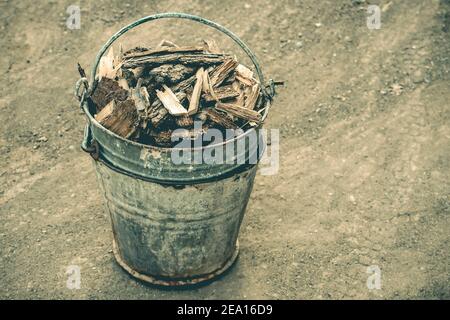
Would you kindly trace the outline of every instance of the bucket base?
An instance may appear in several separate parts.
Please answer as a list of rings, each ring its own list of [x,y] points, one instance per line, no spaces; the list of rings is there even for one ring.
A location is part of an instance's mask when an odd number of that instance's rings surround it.
[[[239,244],[237,240],[236,244],[235,249],[232,256],[228,259],[224,266],[217,270],[211,273],[195,277],[185,278],[179,278],[172,280],[165,278],[157,277],[144,274],[140,273],[136,271],[126,264],[120,255],[116,242],[113,239],[113,253],[118,264],[127,272],[132,276],[137,279],[154,285],[165,286],[183,286],[194,285],[211,280],[217,277],[222,274],[232,266],[236,260],[239,254]]]

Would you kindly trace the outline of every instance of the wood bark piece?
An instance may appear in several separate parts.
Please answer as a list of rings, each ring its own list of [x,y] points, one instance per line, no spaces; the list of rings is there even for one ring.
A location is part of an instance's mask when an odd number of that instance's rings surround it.
[[[238,105],[239,106],[244,106],[245,104],[245,96],[244,92],[241,92],[236,100],[234,104]]]
[[[116,105],[115,100],[111,100],[101,111],[94,116],[95,119],[100,123],[102,123],[105,119],[111,115],[116,107]]]
[[[125,101],[128,97],[128,91],[120,87],[117,81],[107,78],[103,78],[98,84],[93,93],[91,99],[95,105],[98,112],[103,108],[112,100],[121,101]]]
[[[221,64],[226,60],[227,56],[222,54],[196,53],[170,53],[172,54],[158,55],[154,55],[139,57],[131,59],[125,58],[124,65],[122,65],[126,68],[133,68],[144,65],[150,68],[165,64],[179,64],[190,65],[205,66]]]
[[[195,69],[181,64],[167,64],[156,67],[149,71],[148,75],[152,80],[150,81],[160,84],[172,85],[180,82],[181,81],[194,74]]]
[[[134,52],[126,54],[125,59],[142,57],[153,56],[157,56],[175,53],[201,53],[205,51],[205,48],[202,46],[189,46],[179,47],[173,44],[168,46],[159,46],[155,49],[151,49],[138,52]],[[166,40],[164,43],[168,43]]]
[[[137,46],[137,47],[130,49],[125,52],[124,53],[123,55],[124,57],[134,53],[147,51],[151,49],[150,48]]]
[[[172,87],[172,91],[175,92],[183,91],[184,92],[186,91],[193,85],[197,78],[196,79],[196,75],[194,75],[184,80]]]
[[[254,80],[249,78],[243,77],[242,76],[237,74],[236,76],[236,80],[240,81],[242,83],[247,86],[251,86],[250,87],[254,85],[255,83],[255,81]]]
[[[100,122],[103,126],[122,137],[128,138],[135,133],[136,129],[135,125],[136,125],[138,118],[135,105],[133,101],[130,98],[129,100],[118,102],[113,109],[112,113],[107,116]]]
[[[161,122],[169,115],[168,111],[163,105],[159,99],[153,103],[147,115],[148,119],[150,119],[150,121],[153,127],[158,127]],[[186,98],[186,94],[184,92],[180,91],[175,94],[178,100],[181,102]]]
[[[161,107],[154,110],[151,117],[150,116],[150,121],[153,127],[158,127],[161,122],[167,117],[169,113],[168,112],[164,107]]]
[[[237,99],[235,100],[234,104],[241,106],[244,106],[245,102],[245,87],[240,81],[236,80],[231,84],[231,85],[234,90],[238,93]]]
[[[119,43],[119,48],[117,54],[114,58],[114,68],[113,73],[114,71],[114,77],[122,77],[122,68],[121,68],[123,64],[123,48],[121,43]]]
[[[218,100],[221,101],[225,100],[232,99],[238,96],[239,96],[239,92],[233,89],[234,88],[230,85],[226,86],[224,86],[213,89],[217,99]],[[217,100],[209,94],[203,94],[203,99],[208,102],[211,102]]]
[[[245,101],[245,108],[253,110],[255,107],[260,94],[260,87],[258,83],[253,86],[252,87],[250,92]]]
[[[196,81],[191,97],[188,110],[188,114],[191,115],[197,113],[200,99],[201,93],[203,86],[203,76],[204,72],[205,72],[203,68],[201,68],[197,71],[196,76]]]
[[[257,112],[253,110],[248,109],[244,107],[233,104],[229,104],[223,103],[218,102],[215,107],[217,110],[224,111],[239,118],[244,119],[249,121],[258,122],[261,120],[261,115]]]
[[[210,76],[212,86],[215,88],[221,85],[223,82],[230,74],[237,67],[238,63],[235,59],[229,59],[217,67],[213,70]]]
[[[211,108],[202,111],[202,114],[205,114],[208,119],[213,122],[227,129],[237,129],[238,127],[233,121],[231,117],[230,117],[226,114],[218,112],[218,111]]]
[[[119,63],[123,61],[124,53],[123,47],[122,43],[119,43],[119,50],[117,58],[116,63]]]
[[[176,116],[185,115],[187,114],[187,110],[182,106],[179,100],[176,96],[172,91],[172,90],[165,85],[163,85],[164,91],[156,90],[157,95],[160,100],[165,108],[167,109],[170,114]]]

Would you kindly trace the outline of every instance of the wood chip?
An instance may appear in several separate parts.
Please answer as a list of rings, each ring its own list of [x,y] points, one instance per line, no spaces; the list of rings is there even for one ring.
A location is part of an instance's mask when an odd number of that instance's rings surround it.
[[[200,99],[201,93],[203,86],[203,80],[204,76],[203,75],[205,72],[203,68],[201,68],[197,71],[196,76],[196,81],[190,100],[188,112],[189,115],[193,115],[193,114],[197,113]]]
[[[238,128],[236,124],[233,122],[232,118],[227,115],[228,114],[221,113],[214,109],[210,108],[207,109],[203,111],[202,110],[202,114],[206,115],[207,119],[227,129],[234,129]]]
[[[178,116],[187,114],[187,110],[182,106],[179,100],[176,96],[172,91],[172,90],[165,85],[163,85],[164,89],[164,91],[156,90],[156,93],[163,105],[168,111],[171,115]]]
[[[103,78],[97,85],[91,97],[92,102],[95,104],[97,112],[106,106],[111,100],[122,101],[126,100],[128,97],[128,91],[120,87],[117,81],[107,78]]]
[[[148,76],[151,80],[153,82],[160,84],[172,85],[180,82],[181,81],[194,74],[195,69],[181,64],[165,64],[152,69],[148,72]]]
[[[123,48],[121,42],[119,45],[119,48],[117,56],[114,57],[114,77],[122,77],[122,68],[121,68],[123,64]]]
[[[107,117],[111,115],[116,107],[116,103],[115,100],[111,100],[100,112],[96,114],[94,118],[100,123],[102,123]]]
[[[239,96],[239,92],[233,89],[232,85],[227,85],[229,86],[224,86],[213,89],[217,99],[218,100],[222,101],[232,99],[238,96]],[[205,99],[205,101],[210,102],[217,100],[208,93],[203,95],[203,99]]]
[[[105,78],[114,79],[116,73],[114,67],[114,52],[112,47],[111,47],[107,55],[102,57],[100,60],[98,71],[99,81],[103,78]]]
[[[234,104],[238,105],[239,106],[244,106],[245,104],[245,95],[244,91],[242,91],[236,100]]]
[[[237,61],[233,59],[228,59],[222,64],[215,68],[212,72],[210,76],[212,86],[215,88],[221,85],[222,83],[238,65]]]
[[[231,84],[233,89],[239,93],[243,92],[243,87],[242,83],[238,81],[235,81]]]
[[[152,105],[147,115],[148,119],[150,119],[151,123],[153,127],[158,127],[161,122],[169,115],[168,111],[163,105],[159,99],[157,99]],[[186,97],[186,95],[184,92],[180,91],[176,93],[175,94],[177,98],[181,103]]]
[[[193,85],[197,78],[195,74],[187,79],[182,81],[176,85],[172,87],[172,91],[176,93],[177,92],[181,91],[185,92]]]
[[[203,92],[210,95],[213,99],[217,101],[218,100],[217,96],[216,96],[212,85],[210,80],[209,73],[208,71],[207,71],[203,73],[203,83],[202,81],[203,89],[202,87]]]
[[[222,54],[196,53],[170,53],[172,54],[158,55],[152,55],[146,56],[130,59],[125,58],[124,67],[127,68],[133,68],[144,65],[149,68],[155,67],[159,65],[168,64],[182,64],[186,65],[207,66],[220,64],[224,62],[227,58],[227,56]]]
[[[250,69],[245,66],[241,64],[238,64],[236,68],[236,71],[238,75],[245,78],[252,79],[254,78],[254,74],[253,73]]]
[[[244,107],[233,104],[229,104],[218,102],[215,107],[217,110],[224,111],[230,114],[239,118],[244,119],[249,121],[258,122],[261,120],[261,115],[257,112],[253,110],[248,109]]]
[[[130,90],[128,83],[126,80],[127,79],[121,78],[119,79],[118,80],[118,85],[125,90]]]
[[[195,46],[183,47],[179,47],[175,45],[170,46],[159,46],[155,49],[146,50],[138,52],[134,52],[126,54],[125,57],[126,60],[133,58],[152,56],[157,56],[170,54],[177,53],[201,53],[205,51],[204,47],[200,46],[194,47]]]
[[[254,80],[249,78],[243,77],[242,76],[237,74],[236,76],[236,80],[240,81],[242,83],[247,86],[252,86],[256,83],[255,82]]]
[[[234,104],[241,106],[244,106],[245,102],[245,93],[244,86],[241,82],[236,80],[232,84],[232,88],[238,92],[238,97],[235,102]]]
[[[111,113],[104,117],[100,123],[105,127],[115,133],[124,138],[128,138],[135,133],[136,129],[136,125],[138,118],[135,106],[133,100],[129,100],[118,102]]]
[[[136,88],[132,89],[131,90],[131,97],[133,100],[135,104],[137,111],[141,112],[142,111],[146,110],[150,106],[149,95],[147,91],[146,87],[142,86],[142,78],[139,78]]]
[[[255,80],[253,72],[248,68],[241,64],[239,64],[236,68],[236,80],[240,81],[242,83],[247,86],[253,86],[253,85],[258,82]]]
[[[255,108],[257,100],[258,100],[260,93],[260,87],[258,83],[251,88],[251,92],[249,94],[246,98],[244,107],[252,110]]]

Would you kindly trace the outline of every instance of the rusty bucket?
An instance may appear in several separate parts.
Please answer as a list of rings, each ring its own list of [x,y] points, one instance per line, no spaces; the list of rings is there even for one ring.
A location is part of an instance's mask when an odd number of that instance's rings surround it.
[[[90,84],[84,77],[77,82],[76,93],[87,119],[82,149],[91,154],[99,181],[112,222],[114,255],[119,265],[134,277],[153,284],[168,286],[177,286],[194,284],[211,279],[227,270],[238,256],[238,233],[250,195],[259,161],[264,145],[260,128],[253,128],[225,142],[190,150],[199,153],[210,152],[212,148],[224,150],[245,140],[245,148],[234,148],[230,159],[256,159],[256,161],[231,161],[224,163],[174,164],[172,160],[173,148],[162,148],[145,145],[122,138],[99,124],[93,117],[88,97],[93,86],[100,59],[115,40],[129,30],[143,23],[164,18],[178,18],[196,21],[221,31],[234,40],[247,54],[254,64],[267,102],[264,110],[263,121],[267,115],[273,93],[273,86],[266,86],[256,57],[238,37],[217,23],[196,16],[179,13],[165,13],[145,17],[123,28],[109,39],[99,52],[92,70]]]

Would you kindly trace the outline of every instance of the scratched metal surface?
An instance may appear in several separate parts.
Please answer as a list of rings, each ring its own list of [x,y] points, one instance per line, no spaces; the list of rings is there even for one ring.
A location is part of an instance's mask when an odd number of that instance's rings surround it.
[[[105,197],[107,209],[110,213],[115,242],[121,259],[130,269],[139,274],[166,279],[179,279],[200,277],[220,270],[230,259],[235,258],[236,244],[240,227],[253,185],[257,166],[224,179],[205,183],[188,185],[164,185],[134,178],[111,169],[99,161],[94,161],[99,182]]]

